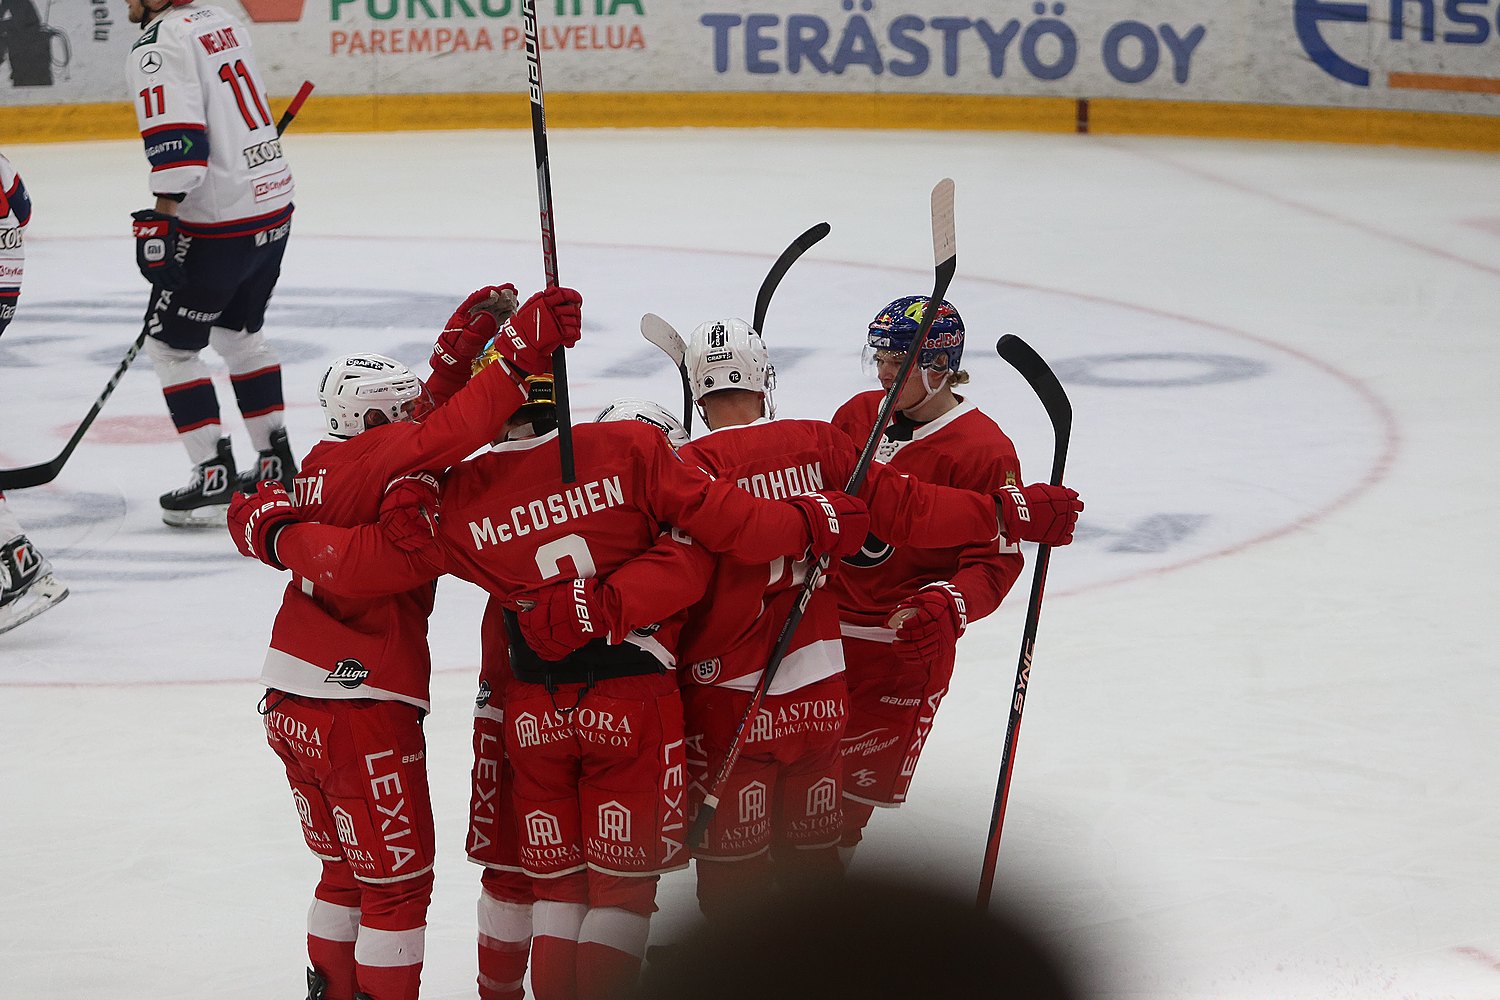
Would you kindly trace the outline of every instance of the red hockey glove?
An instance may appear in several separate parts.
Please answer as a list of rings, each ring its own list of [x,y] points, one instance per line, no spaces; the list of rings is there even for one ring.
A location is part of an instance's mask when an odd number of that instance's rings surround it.
[[[464,385],[470,377],[473,360],[496,334],[501,324],[513,316],[519,304],[515,287],[508,283],[500,286],[486,286],[470,294],[452,315],[435,343],[430,360],[432,375],[427,384],[436,397],[446,399]]]
[[[553,662],[559,661],[594,639],[607,638],[608,630],[605,624],[596,579],[574,579],[555,582],[522,595],[517,602],[522,608],[517,617],[524,641],[541,659]]]
[[[890,619],[890,625],[898,630],[892,648],[898,659],[909,668],[926,670],[933,664],[952,658],[957,639],[962,635],[967,625],[966,604],[962,593],[946,581],[929,585],[899,604]]]
[[[439,544],[437,537],[437,521],[439,506],[439,481],[433,473],[418,472],[394,480],[386,489],[379,514],[379,521],[383,534],[396,547],[408,552],[430,554]]]
[[[230,501],[227,519],[230,534],[239,552],[245,556],[255,558],[281,571],[288,568],[276,558],[275,545],[276,538],[283,529],[302,520],[281,482],[274,480],[260,480],[253,494],[234,493]]]
[[[178,241],[178,222],[175,217],[152,210],[140,210],[132,214],[138,268],[147,281],[168,291],[182,288],[186,283],[186,274],[182,263],[177,259]]]
[[[1051,546],[1068,545],[1073,539],[1073,532],[1079,513],[1085,508],[1077,492],[1067,487],[1039,483],[1021,487],[1005,486],[996,495],[1004,535],[1012,543],[1026,541]]]
[[[487,347],[527,374],[551,373],[551,356],[558,347],[570,347],[578,342],[581,332],[581,294],[572,289],[558,286],[545,289],[530,297],[509,321],[504,324]]]
[[[870,521],[866,505],[858,497],[835,491],[796,496],[783,501],[797,508],[808,524],[811,553],[817,556],[827,555],[833,561],[855,553],[861,549],[869,531]]]

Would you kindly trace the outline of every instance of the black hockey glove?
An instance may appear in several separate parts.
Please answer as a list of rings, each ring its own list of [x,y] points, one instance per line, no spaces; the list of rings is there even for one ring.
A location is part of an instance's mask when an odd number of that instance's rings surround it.
[[[178,241],[178,223],[175,217],[149,209],[137,211],[132,214],[138,268],[146,280],[169,291],[180,289],[186,284],[186,274],[181,262],[177,259]]]

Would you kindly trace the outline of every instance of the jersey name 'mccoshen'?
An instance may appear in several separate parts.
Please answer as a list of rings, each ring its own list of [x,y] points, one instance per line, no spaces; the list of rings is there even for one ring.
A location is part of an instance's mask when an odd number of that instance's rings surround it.
[[[487,516],[481,521],[470,521],[469,525],[476,550],[482,550],[486,544],[495,545],[577,518],[623,504],[625,500],[619,475],[605,479],[596,480],[512,507],[498,525]]]

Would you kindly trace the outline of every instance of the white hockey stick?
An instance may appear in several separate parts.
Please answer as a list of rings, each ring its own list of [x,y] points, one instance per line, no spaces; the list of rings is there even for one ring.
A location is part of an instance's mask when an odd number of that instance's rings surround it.
[[[686,432],[691,436],[692,428],[693,403],[690,380],[685,367],[686,346],[681,336],[666,320],[653,313],[647,313],[641,318],[640,327],[643,338],[667,354],[678,370],[683,386],[683,421]]]

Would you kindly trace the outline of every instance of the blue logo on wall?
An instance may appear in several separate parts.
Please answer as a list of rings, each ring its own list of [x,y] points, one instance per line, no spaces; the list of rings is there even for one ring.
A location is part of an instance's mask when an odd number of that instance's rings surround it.
[[[1296,34],[1305,51],[1323,71],[1341,81],[1362,87],[1369,86],[1369,71],[1339,55],[1325,40],[1322,33],[1322,24],[1326,21],[1364,23],[1368,22],[1368,7],[1362,3],[1330,2],[1323,0],[1296,0],[1294,12]]]
[[[1482,45],[1493,37],[1500,38],[1500,18],[1491,26],[1490,0],[1411,0],[1389,0],[1388,36],[1391,41],[1405,41],[1410,31],[1419,42],[1449,45]],[[1297,37],[1314,64],[1335,79],[1360,87],[1370,86],[1370,70],[1339,53],[1324,36],[1324,26],[1329,23],[1366,24],[1371,20],[1371,4],[1341,0],[1294,0],[1294,24]],[[1414,17],[1408,24],[1407,13]]]

